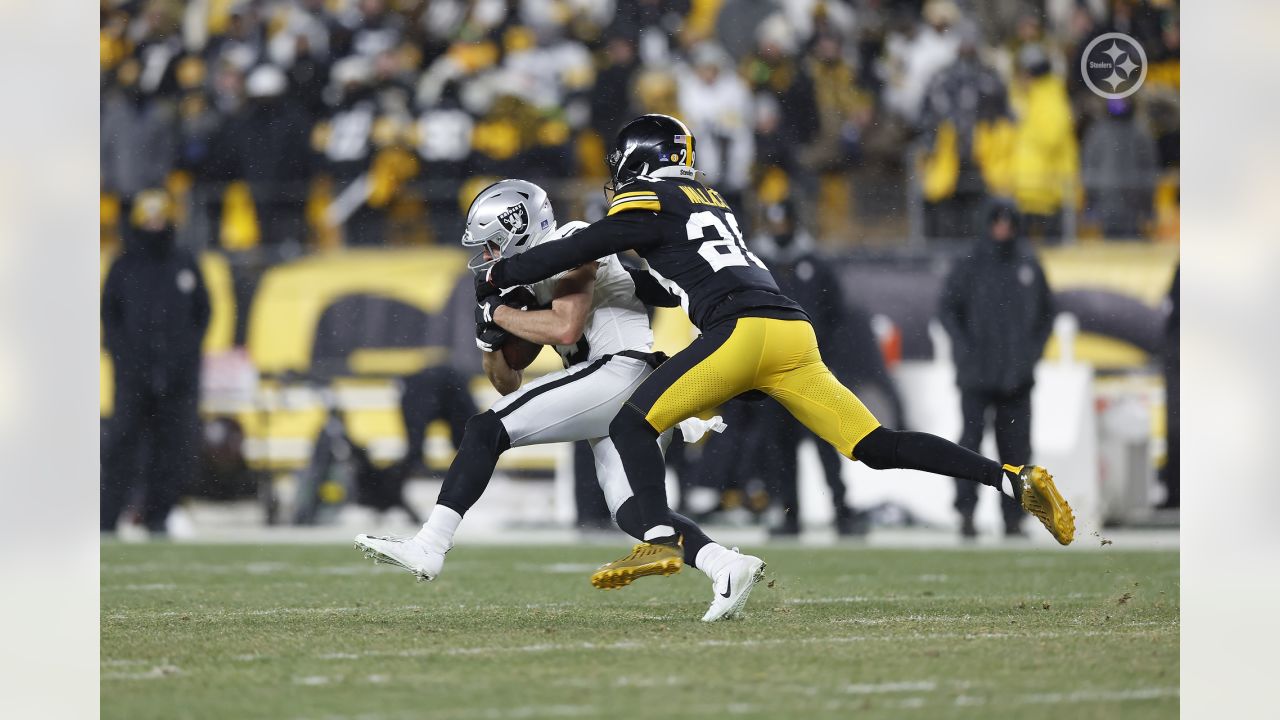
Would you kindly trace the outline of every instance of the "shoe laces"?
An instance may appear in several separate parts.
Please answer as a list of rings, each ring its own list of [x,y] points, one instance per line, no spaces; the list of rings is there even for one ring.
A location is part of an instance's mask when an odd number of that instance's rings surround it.
[[[635,545],[631,553],[626,559],[637,559],[657,554],[662,550],[664,546],[650,543],[641,543]]]
[[[627,560],[638,560],[642,557],[647,557],[658,551],[658,545],[642,542],[631,548],[631,555],[627,555]]]

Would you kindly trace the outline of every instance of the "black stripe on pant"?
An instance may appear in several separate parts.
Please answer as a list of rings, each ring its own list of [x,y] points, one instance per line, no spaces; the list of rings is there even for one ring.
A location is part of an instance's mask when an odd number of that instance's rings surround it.
[[[583,378],[595,372],[605,365],[612,356],[603,356],[592,363],[585,370],[567,375],[559,379],[537,387],[527,392],[507,406],[496,412],[498,419],[506,417],[534,398]]]
[[[500,411],[487,411],[473,416],[468,422],[453,462],[447,472],[437,502],[463,515],[478,501],[491,479],[499,456],[510,447],[510,439],[501,420],[533,398],[559,388],[591,374],[608,362],[609,356],[597,360],[582,371],[568,375],[530,390]]]

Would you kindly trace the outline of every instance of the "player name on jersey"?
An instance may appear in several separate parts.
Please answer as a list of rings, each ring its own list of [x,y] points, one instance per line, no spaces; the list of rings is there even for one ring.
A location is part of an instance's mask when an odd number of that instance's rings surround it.
[[[698,204],[708,205],[721,208],[727,210],[731,209],[720,194],[714,189],[689,185],[679,185],[678,187],[691,202]]]

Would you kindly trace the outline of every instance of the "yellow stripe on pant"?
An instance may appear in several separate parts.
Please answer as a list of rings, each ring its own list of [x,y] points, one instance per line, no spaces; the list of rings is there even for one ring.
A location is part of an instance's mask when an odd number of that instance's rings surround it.
[[[774,398],[802,423],[849,458],[855,445],[881,424],[857,397],[837,380],[821,359],[812,325],[808,321],[745,317],[714,327],[651,374],[633,396],[631,404],[644,413],[647,421],[660,433],[691,416],[720,405],[741,393],[759,389]]]

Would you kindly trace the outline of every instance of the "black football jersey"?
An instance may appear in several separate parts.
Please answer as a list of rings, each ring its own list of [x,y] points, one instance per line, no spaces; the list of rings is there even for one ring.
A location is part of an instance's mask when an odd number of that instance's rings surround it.
[[[695,326],[704,330],[726,319],[742,316],[760,316],[799,320],[807,317],[799,304],[782,294],[766,265],[747,248],[736,217],[719,193],[688,177],[653,178],[645,176],[627,184],[613,197],[607,217],[574,235],[567,242],[545,244],[496,264],[489,279],[499,287],[527,284],[590,260],[632,249],[648,262],[651,274],[680,301]]]

